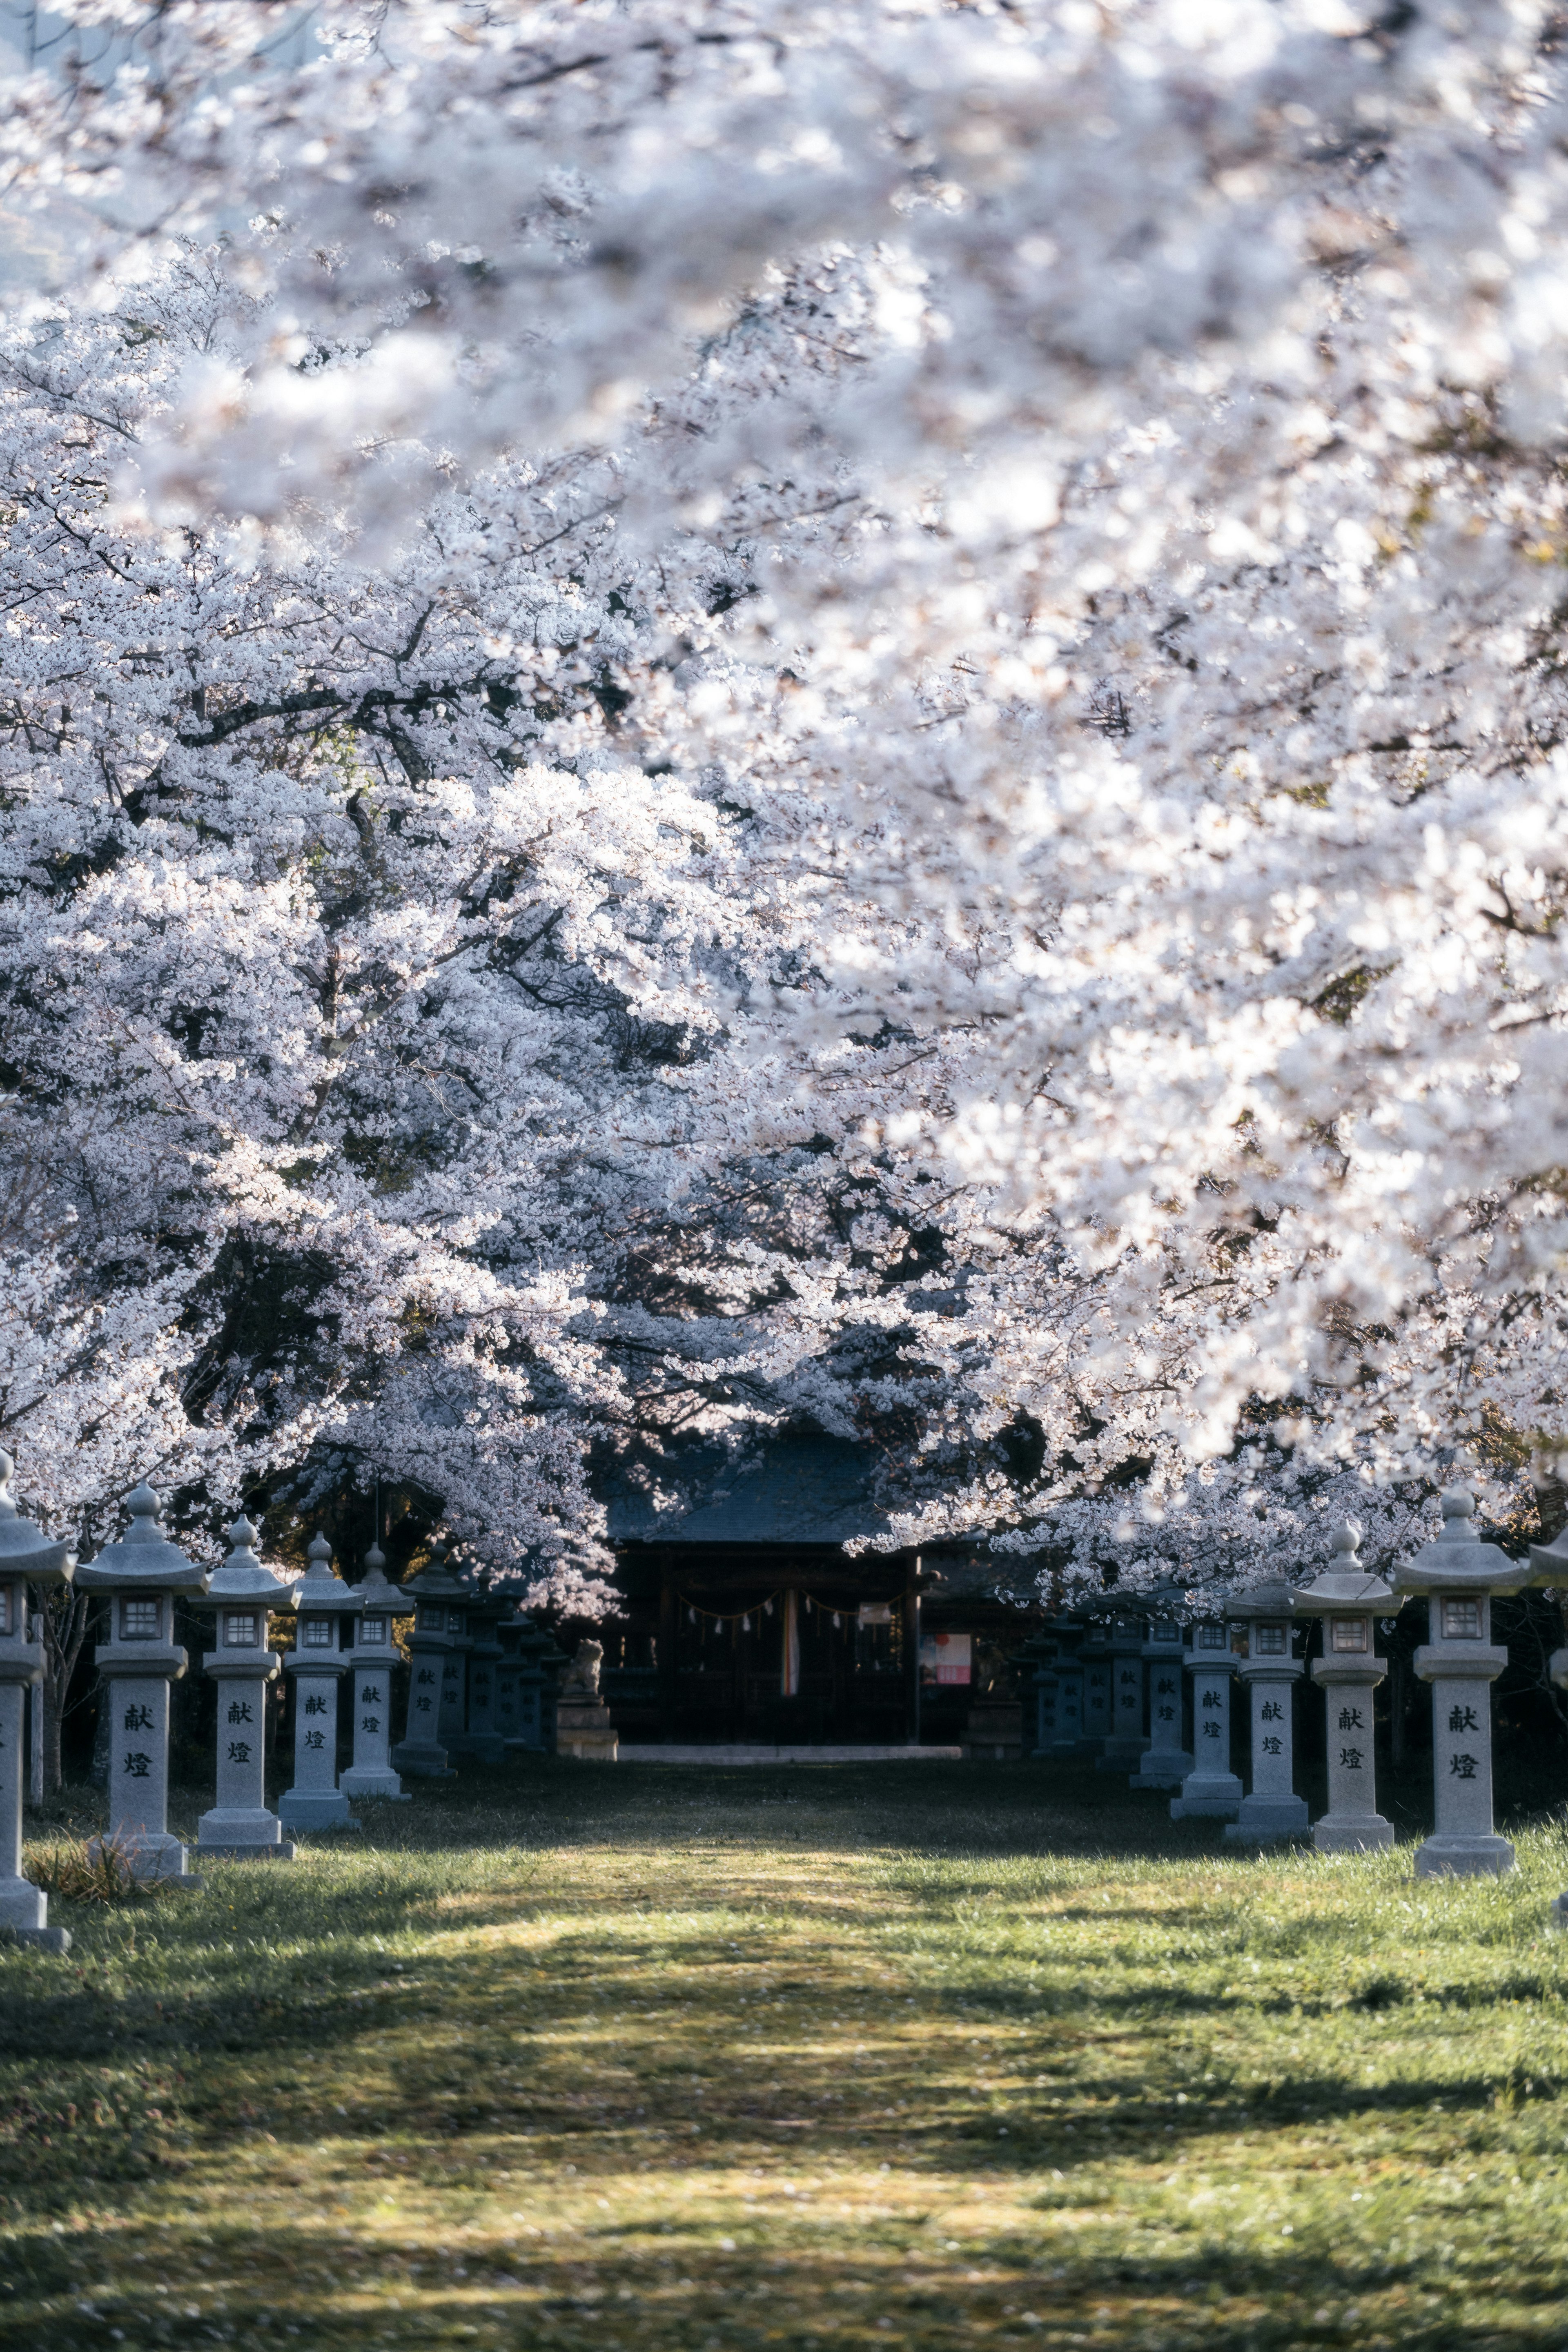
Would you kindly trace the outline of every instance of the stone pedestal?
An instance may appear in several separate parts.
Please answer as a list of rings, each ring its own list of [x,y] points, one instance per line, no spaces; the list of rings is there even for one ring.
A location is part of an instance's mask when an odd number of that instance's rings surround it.
[[[353,1595],[331,1567],[331,1547],[320,1534],[308,1548],[309,1570],[296,1595],[296,1646],[286,1661],[286,1670],[295,1680],[295,1742],[294,1781],[279,1801],[279,1818],[290,1829],[323,1831],[354,1827],[347,1796],[337,1786],[337,1714],[340,1684],[350,1665],[342,1645],[341,1625],[353,1612]]]
[[[1252,1786],[1236,1820],[1225,1827],[1226,1841],[1241,1845],[1261,1845],[1304,1834],[1310,1826],[1307,1802],[1294,1792],[1293,1731],[1293,1688],[1303,1674],[1303,1663],[1292,1655],[1292,1621],[1296,1597],[1287,1583],[1274,1582],[1240,1593],[1226,1607],[1233,1628],[1234,1671],[1249,1696]]]
[[[1376,1811],[1373,1692],[1386,1672],[1386,1662],[1373,1654],[1373,1621],[1401,1605],[1390,1587],[1365,1570],[1356,1555],[1357,1531],[1347,1523],[1338,1532],[1331,1569],[1295,1596],[1298,1611],[1323,1618],[1324,1654],[1311,1663],[1311,1678],[1325,1693],[1329,1810],[1313,1827],[1313,1843],[1321,1853],[1343,1853],[1382,1849],[1394,1843],[1394,1827]]]
[[[1142,1629],[1137,1624],[1121,1620],[1112,1625],[1107,1639],[1111,1728],[1097,1769],[1128,1773],[1140,1765],[1146,1743],[1145,1691]]]
[[[1194,1768],[1194,1758],[1183,1744],[1183,1673],[1184,1643],[1180,1622],[1174,1613],[1155,1617],[1142,1652],[1149,1680],[1150,1741],[1130,1782],[1131,1788],[1150,1790],[1180,1790]],[[1167,1600],[1172,1612],[1179,1605],[1180,1596],[1173,1594]],[[1156,1606],[1167,1601],[1166,1595],[1156,1596]]]
[[[159,1498],[144,1485],[128,1497],[132,1522],[123,1540],[106,1546],[94,1561],[78,1571],[79,1588],[107,1594],[110,1637],[95,1649],[95,1662],[110,1719],[109,1845],[121,1855],[134,1876],[184,1888],[198,1888],[201,1882],[188,1872],[186,1848],[166,1829],[170,1685],[186,1672],[186,1654],[173,1642],[174,1594],[180,1591],[197,1596],[207,1590],[208,1576],[166,1540],[158,1522]]]
[[[1172,1819],[1202,1818],[1233,1822],[1238,1817],[1244,1796],[1242,1783],[1230,1769],[1230,1695],[1233,1661],[1224,1623],[1213,1622],[1195,1624],[1193,1642],[1183,1660],[1192,1678],[1194,1767],[1170,1807]]]
[[[356,1606],[354,1645],[348,1654],[349,1690],[353,1745],[353,1763],[339,1776],[339,1791],[353,1800],[369,1799],[385,1802],[411,1802],[390,1762],[392,1674],[395,1653],[393,1639],[393,1619],[400,1596],[384,1576],[384,1555],[374,1545],[366,1557],[366,1574],[353,1594]]]
[[[9,1491],[14,1467],[10,1455],[0,1451],[0,1933],[47,1950],[65,1952],[72,1940],[67,1930],[47,1925],[47,1895],[22,1874],[24,1778],[27,1765],[24,1725],[26,1691],[40,1685],[44,1668],[43,1645],[27,1640],[29,1591],[68,1582],[75,1563],[69,1544],[51,1542],[37,1526],[18,1514]]]
[[[228,1530],[232,1550],[213,1578],[204,1604],[214,1611],[217,1647],[203,1658],[204,1672],[217,1683],[216,1803],[198,1822],[197,1857],[253,1860],[291,1860],[295,1848],[282,1838],[280,1822],[265,1802],[265,1715],[268,1687],[279,1673],[280,1656],[266,1645],[269,1608],[290,1603],[294,1584],[273,1577],[260,1562],[253,1548],[257,1531],[242,1517]]]
[[[1490,1609],[1494,1593],[1518,1591],[1529,1579],[1531,1570],[1474,1536],[1472,1496],[1458,1490],[1443,1496],[1444,1532],[1397,1572],[1396,1590],[1428,1596],[1429,1643],[1415,1652],[1415,1673],[1432,1687],[1435,1831],[1415,1852],[1416,1876],[1499,1874],[1515,1866],[1512,1844],[1494,1832],[1490,1685],[1507,1664],[1507,1650],[1490,1643]]]
[[[585,1760],[617,1761],[618,1741],[608,1709],[598,1694],[603,1645],[594,1641],[584,1641],[563,1682],[557,1713],[557,1753]]]

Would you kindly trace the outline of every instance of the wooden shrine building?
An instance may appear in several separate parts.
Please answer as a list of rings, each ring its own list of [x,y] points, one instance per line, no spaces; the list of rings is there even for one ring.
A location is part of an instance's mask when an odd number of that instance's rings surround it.
[[[898,1746],[961,1743],[976,1701],[1010,1696],[1009,1658],[1043,1620],[1031,1562],[1012,1566],[973,1548],[850,1552],[846,1544],[882,1525],[868,1504],[871,1483],[867,1449],[824,1435],[777,1438],[736,1464],[716,1444],[686,1466],[689,1504],[671,1511],[629,1484],[606,1496],[624,1613],[605,1623],[604,1690],[621,1739],[630,1744]]]

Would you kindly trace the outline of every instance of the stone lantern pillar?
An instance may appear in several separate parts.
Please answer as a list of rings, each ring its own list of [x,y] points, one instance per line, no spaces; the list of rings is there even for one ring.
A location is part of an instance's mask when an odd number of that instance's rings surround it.
[[[1060,1648],[1053,1630],[1041,1633],[1033,1660],[1032,1691],[1035,1753],[1043,1758],[1059,1754],[1061,1680],[1059,1668]]]
[[[1180,1790],[1193,1770],[1194,1759],[1183,1743],[1183,1668],[1184,1647],[1180,1619],[1185,1596],[1172,1588],[1150,1595],[1154,1612],[1142,1653],[1149,1675],[1150,1742],[1141,1760],[1138,1771],[1130,1777],[1130,1787],[1141,1790]]]
[[[504,1748],[497,1714],[499,1669],[503,1653],[497,1634],[500,1620],[510,1612],[511,1601],[505,1596],[488,1590],[470,1593],[467,1609],[467,1723],[464,1730],[444,1741],[450,1752],[494,1766],[503,1760]]]
[[[1303,1675],[1303,1662],[1292,1655],[1292,1619],[1295,1597],[1289,1584],[1275,1581],[1237,1594],[1227,1602],[1236,1673],[1249,1692],[1251,1726],[1251,1790],[1243,1800],[1237,1818],[1225,1826],[1225,1840],[1237,1844],[1259,1844],[1305,1833],[1310,1824],[1307,1804],[1293,1790],[1293,1685]]]
[[[1079,1654],[1084,1671],[1081,1754],[1097,1758],[1102,1754],[1111,1730],[1111,1668],[1107,1625],[1092,1617],[1094,1604],[1080,1604],[1089,1621]]]
[[[1114,1621],[1108,1634],[1111,1728],[1097,1769],[1129,1772],[1139,1767],[1146,1742],[1143,1649],[1143,1628],[1139,1622],[1122,1616]]]
[[[1295,1596],[1299,1612],[1323,1620],[1323,1654],[1311,1662],[1311,1678],[1323,1689],[1327,1714],[1329,1810],[1313,1827],[1313,1842],[1320,1851],[1334,1853],[1384,1849],[1395,1841],[1392,1825],[1376,1811],[1373,1691],[1386,1673],[1386,1661],[1373,1654],[1374,1619],[1396,1612],[1401,1603],[1388,1585],[1368,1572],[1356,1557],[1357,1531],[1347,1523],[1337,1533],[1331,1568]]]
[[[68,1930],[47,1927],[47,1895],[22,1875],[22,1820],[26,1750],[23,1734],[25,1693],[40,1683],[44,1668],[43,1645],[28,1641],[28,1592],[68,1583],[76,1563],[69,1542],[51,1542],[35,1523],[18,1515],[9,1491],[14,1466],[11,1455],[0,1450],[0,1927],[26,1941],[59,1953],[70,1948]]]
[[[338,1789],[346,1798],[411,1802],[390,1762],[392,1681],[396,1654],[393,1636],[393,1619],[403,1596],[386,1579],[384,1554],[374,1544],[365,1558],[365,1575],[354,1591],[355,1612],[354,1643],[347,1656],[353,1745],[353,1764],[340,1775]]]
[[[286,1659],[286,1669],[295,1679],[295,1743],[294,1784],[279,1800],[279,1815],[288,1827],[320,1830],[353,1826],[348,1798],[338,1788],[336,1754],[339,1685],[350,1664],[342,1639],[342,1623],[355,1612],[355,1596],[332,1568],[331,1544],[319,1533],[307,1549],[308,1570],[296,1593],[296,1646]]]
[[[548,1635],[521,1611],[515,1619],[500,1626],[501,1658],[498,1715],[505,1749],[553,1754],[556,1742],[559,1670],[568,1662]]]
[[[1402,1595],[1425,1594],[1429,1601],[1428,1643],[1415,1651],[1415,1672],[1432,1686],[1435,1831],[1415,1852],[1415,1875],[1502,1874],[1514,1866],[1513,1846],[1494,1832],[1490,1685],[1507,1664],[1507,1649],[1490,1643],[1490,1605],[1494,1594],[1517,1592],[1531,1579],[1531,1563],[1511,1561],[1498,1547],[1479,1540],[1471,1525],[1475,1501],[1468,1492],[1455,1491],[1442,1496],[1443,1533],[1395,1572],[1394,1590]]]
[[[268,1644],[268,1612],[292,1604],[295,1582],[278,1579],[260,1562],[254,1548],[257,1530],[241,1516],[228,1530],[231,1552],[213,1576],[203,1605],[214,1611],[216,1648],[203,1657],[203,1672],[217,1683],[216,1802],[198,1822],[197,1854],[223,1859],[292,1859],[294,1845],[282,1841],[280,1822],[265,1802],[265,1715],[268,1685],[279,1675],[281,1659]]]
[[[186,1850],[166,1829],[171,1684],[186,1672],[186,1653],[174,1642],[174,1604],[175,1593],[200,1594],[207,1591],[208,1574],[167,1540],[159,1523],[160,1497],[144,1483],[127,1498],[132,1521],[123,1539],[105,1546],[94,1561],[78,1570],[77,1587],[109,1597],[108,1639],[96,1646],[95,1660],[110,1716],[109,1844],[123,1857],[133,1876],[182,1887],[197,1888],[201,1881],[188,1874]]]
[[[416,1619],[409,1638],[410,1665],[407,1716],[405,1737],[393,1750],[389,1761],[398,1772],[412,1777],[438,1780],[455,1778],[438,1735],[443,1671],[449,1650],[448,1601],[462,1597],[461,1583],[447,1570],[446,1546],[437,1545],[423,1572],[401,1586],[402,1599],[415,1602]]]
[[[468,1703],[468,1659],[474,1645],[469,1628],[469,1610],[479,1598],[467,1574],[454,1573],[454,1600],[448,1603],[447,1618],[447,1642],[441,1660],[437,1737],[449,1756],[461,1756],[465,1749]]]
[[[1058,1686],[1057,1737],[1051,1753],[1058,1759],[1077,1758],[1083,1752],[1085,1669],[1079,1654],[1084,1638],[1084,1629],[1078,1619],[1064,1614],[1052,1621],[1049,1629],[1057,1643],[1057,1672]]]
[[[1234,1663],[1227,1629],[1222,1619],[1210,1617],[1194,1623],[1184,1662],[1193,1679],[1194,1767],[1170,1807],[1172,1819],[1205,1818],[1234,1822],[1239,1814],[1244,1794],[1241,1782],[1230,1769],[1230,1685]]]

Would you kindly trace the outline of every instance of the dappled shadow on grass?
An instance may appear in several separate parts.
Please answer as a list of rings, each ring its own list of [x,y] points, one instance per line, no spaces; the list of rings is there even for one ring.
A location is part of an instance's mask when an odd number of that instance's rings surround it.
[[[1263,1883],[1281,1943],[1334,1936],[1292,1864],[1215,1871],[1212,1850],[1130,1853],[1099,1904],[1088,1864],[1059,1867],[1057,1844],[1024,1844],[1024,1808],[1005,1770],[986,1777],[1006,1818],[995,1843],[937,1843],[927,1771],[863,1772],[863,1835],[834,1799],[807,1808],[784,1776],[691,1776],[698,1796],[650,1808],[641,1780],[563,1766],[503,1781],[504,1804],[443,1790],[295,1870],[213,1869],[206,1895],[159,1913],[155,1950],[116,1925],[83,1937],[79,1962],[7,1966],[0,2011],[0,2336],[51,2352],[119,2334],[127,2352],[166,2346],[617,2347],[650,2352],[1021,2344],[1258,2352],[1310,2342],[1544,2352],[1543,2324],[1568,2319],[1553,2230],[1516,2218],[1518,2186],[1564,2137],[1540,2090],[1568,2071],[1568,2043],[1544,2003],[1530,2021],[1531,2077],[1521,2075],[1522,1961],[1466,1958],[1473,2014],[1406,2001],[1397,1953],[1388,1948],[1231,1987],[1222,1930]],[[1091,1782],[1071,1833],[1089,1853],[1136,1801]],[[1456,2179],[1453,2218],[1420,2202],[1436,2167],[1461,2162],[1489,2183],[1488,2203]],[[1373,2171],[1397,2212],[1350,2202]],[[1200,1969],[1170,1939],[1208,1936]]]
[[[1275,2352],[1307,2342],[1540,2352],[1563,2309],[1563,2264],[1547,2250],[1524,2257],[1510,2276],[1510,2313],[1489,2311],[1479,2331],[1471,2315],[1494,2299],[1497,2284],[1479,2261],[1458,2264],[1436,2283],[1413,2263],[1373,2262],[1324,2246],[1140,2263],[1097,2252],[1040,2268],[1038,2247],[973,2232],[950,2247],[942,2217],[912,2212],[897,2229],[873,2223],[854,2246],[814,2244],[791,2214],[734,2224],[741,2234],[724,2250],[679,2216],[589,2227],[553,2245],[500,2226],[407,2253],[388,2242],[366,2263],[348,2259],[337,2234],[308,2215],[268,2228],[216,2220],[198,2233],[163,2232],[143,2277],[118,2275],[82,2298],[81,2251],[41,2235],[20,2242],[9,2286],[41,2314],[27,2340],[45,2352],[82,2341],[82,2315],[48,2307],[89,2299],[93,2328],[178,2347],[296,2340],[353,2351],[399,2344],[585,2345],[735,2347],[884,2345],[936,2352],[982,2338],[1037,2344],[1157,2345],[1173,2352],[1202,2345],[1226,2352]]]

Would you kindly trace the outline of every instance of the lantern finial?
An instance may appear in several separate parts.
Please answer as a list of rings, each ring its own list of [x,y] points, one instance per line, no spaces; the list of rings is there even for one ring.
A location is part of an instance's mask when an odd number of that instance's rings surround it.
[[[16,1507],[11,1496],[10,1487],[15,1470],[14,1459],[7,1451],[0,1448],[0,1518],[12,1519],[16,1517]]]
[[[374,1543],[364,1556],[364,1565],[368,1573],[373,1576],[384,1575],[385,1566],[385,1557],[378,1544]]]
[[[1361,1530],[1356,1523],[1347,1519],[1340,1524],[1334,1535],[1332,1549],[1335,1556],[1345,1557],[1353,1561],[1358,1550]]]
[[[319,1531],[307,1549],[307,1557],[313,1563],[323,1568],[331,1561],[332,1554],[331,1547],[322,1533]]]
[[[1455,1489],[1444,1493],[1441,1498],[1441,1511],[1445,1523],[1457,1519],[1463,1521],[1470,1518],[1475,1511],[1475,1497],[1465,1489]]]
[[[159,1523],[161,1498],[146,1481],[142,1481],[127,1497],[127,1506],[132,1517],[132,1524],[123,1540],[130,1542],[152,1542],[163,1540]]]

